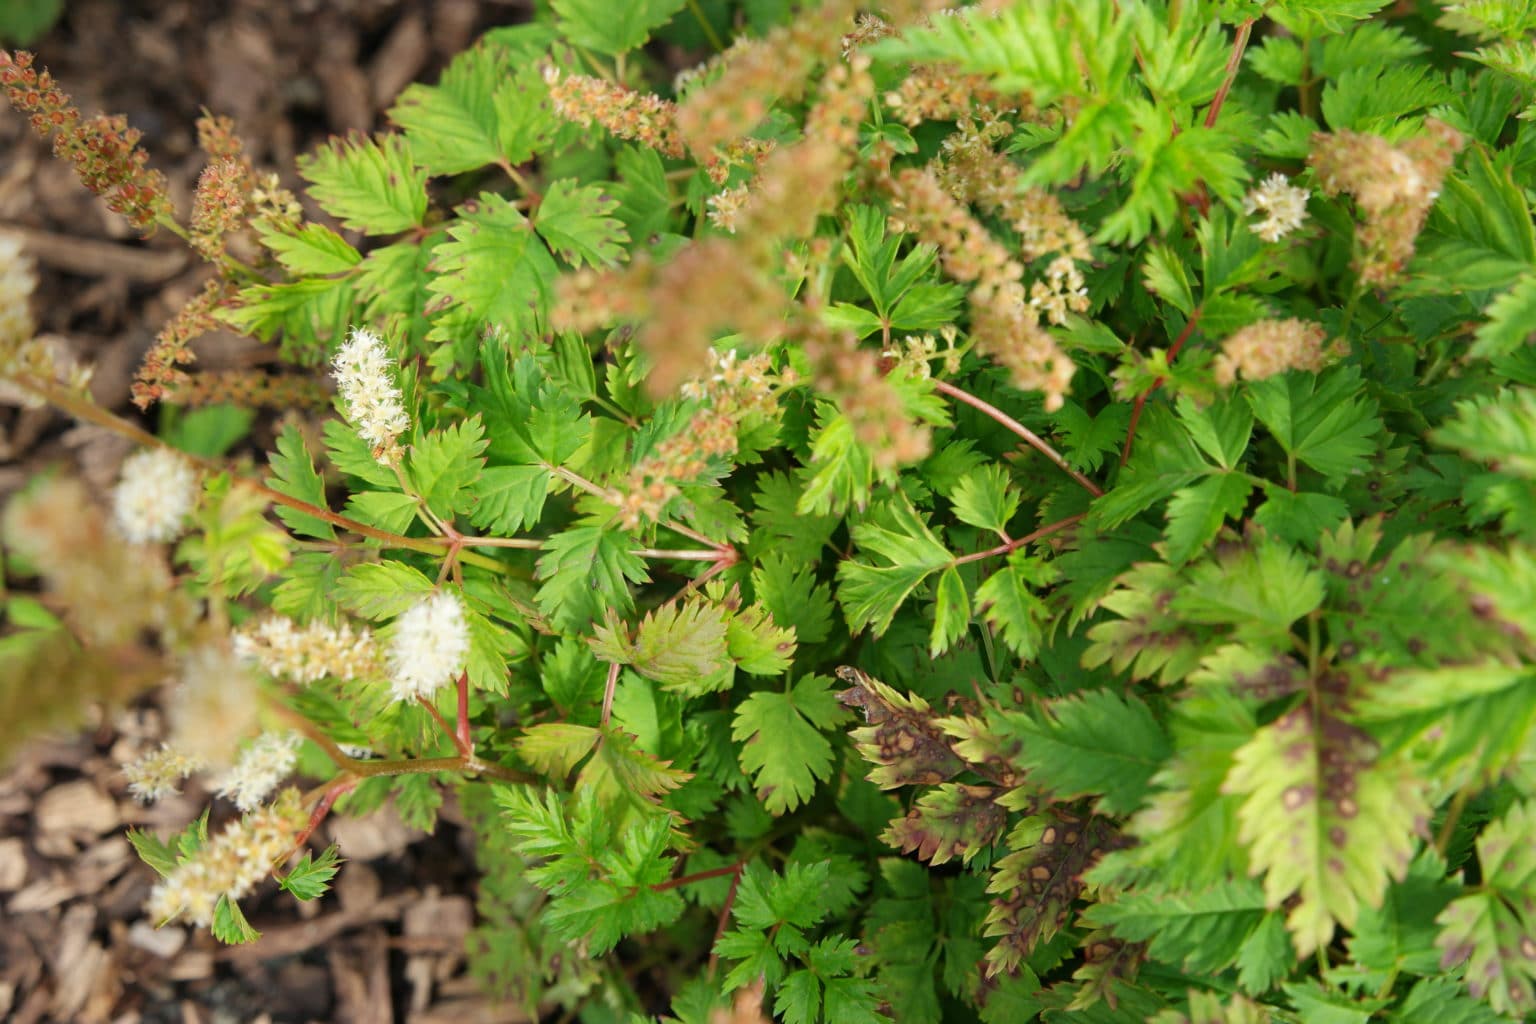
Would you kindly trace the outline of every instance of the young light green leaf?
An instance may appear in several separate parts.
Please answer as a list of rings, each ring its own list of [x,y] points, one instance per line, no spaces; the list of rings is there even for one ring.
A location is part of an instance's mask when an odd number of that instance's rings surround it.
[[[631,639],[625,635],[625,626],[611,622],[598,628],[591,645],[599,658],[631,666],[639,673],[668,687],[692,694],[719,689],[729,685],[731,662],[727,648],[727,625],[725,612],[718,606],[702,600],[672,602],[658,607],[643,618]]]
[[[1005,535],[1007,523],[1016,512],[1019,504],[1019,495],[1004,467],[994,462],[964,475],[959,481],[951,495],[955,515],[962,521],[981,529]]]
[[[317,858],[312,858],[310,851],[306,850],[300,860],[279,882],[280,888],[303,901],[315,900],[329,889],[331,880],[339,869],[341,862],[338,845],[332,844]]]
[[[970,600],[966,586],[957,569],[950,565],[941,574],[936,588],[934,618],[929,650],[930,656],[937,658],[946,651],[965,633],[971,618]]]
[[[261,933],[249,924],[236,901],[227,895],[221,895],[216,903],[211,928],[212,933],[216,939],[227,944],[235,945],[253,942],[259,938]]]
[[[377,235],[401,232],[421,225],[427,210],[426,172],[415,166],[405,140],[402,136],[387,135],[374,139],[358,137],[334,141],[299,159],[299,171],[312,185],[311,193],[324,209],[351,229]]]

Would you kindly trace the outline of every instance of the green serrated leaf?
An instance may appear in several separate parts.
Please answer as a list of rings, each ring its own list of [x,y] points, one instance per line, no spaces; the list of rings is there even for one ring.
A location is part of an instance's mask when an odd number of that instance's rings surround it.
[[[1023,742],[1018,761],[1031,772],[1031,778],[1064,798],[1098,797],[1098,806],[1106,813],[1123,814],[1136,810],[1149,791],[1151,778],[1172,752],[1169,740],[1147,706],[1136,697],[1122,697],[1110,690],[1092,690],[1078,696],[1050,702],[1038,717],[1010,715],[1005,726]]]
[[[221,895],[215,907],[211,928],[212,933],[216,939],[227,944],[235,945],[253,942],[259,938],[261,933],[251,926],[244,916],[237,902],[226,895]]]
[[[524,216],[507,198],[491,193],[484,193],[459,209],[460,217],[446,229],[451,241],[440,244],[433,253],[438,274],[427,285],[436,297],[426,311],[433,315],[451,307],[483,323],[504,325],[521,337],[538,337],[544,329],[557,267]]]
[[[623,222],[612,215],[619,205],[618,199],[610,195],[607,186],[600,184],[577,185],[567,179],[553,183],[544,195],[534,219],[534,228],[554,252],[573,266],[607,267],[617,264],[624,256],[624,246],[630,240]]]
[[[305,902],[318,898],[329,889],[331,880],[339,869],[341,862],[338,845],[333,844],[324,850],[318,858],[312,858],[311,852],[306,850],[298,862],[280,882],[280,888]]]
[[[1374,449],[1369,439],[1381,428],[1375,401],[1361,396],[1359,370],[1342,366],[1319,375],[1292,372],[1249,384],[1247,398],[1257,418],[1267,427],[1286,452],[1334,481],[1367,468],[1366,456]]]
[[[305,223],[296,227],[273,221],[257,221],[257,227],[262,243],[275,255],[284,268],[296,275],[328,275],[344,273],[362,262],[361,254],[332,230],[321,224]]]
[[[1202,552],[1228,519],[1240,518],[1254,484],[1246,475],[1239,473],[1215,473],[1196,484],[1176,493],[1168,505],[1168,517],[1164,554],[1170,564],[1181,565]]]
[[[616,6],[603,0],[551,0],[560,32],[573,44],[602,54],[616,56],[637,48],[644,44],[653,31],[665,24],[684,6],[685,0],[635,0]]]
[[[740,764],[753,779],[759,797],[771,814],[778,815],[799,807],[813,795],[817,780],[828,780],[833,762],[833,747],[823,732],[839,723],[846,714],[832,691],[832,680],[825,676],[811,675],[800,678],[786,693],[755,692],[738,706],[732,728],[732,738],[741,743]]]
[[[267,484],[280,493],[322,508],[326,508],[325,483],[315,469],[298,428],[291,423],[286,425],[277,440],[275,453],[269,458],[270,475]],[[334,527],[328,521],[277,503],[273,508],[280,519],[298,535],[328,540],[335,539]]]
[[[397,560],[353,565],[337,584],[335,598],[340,605],[353,613],[375,621],[391,618],[402,613],[436,589],[435,583],[419,571]]]
[[[349,228],[369,234],[392,234],[421,226],[427,210],[426,172],[415,165],[405,140],[401,136],[388,135],[373,139],[358,137],[334,141],[299,159],[299,172],[312,184],[311,193],[324,209]]]
[[[1016,512],[1019,504],[1019,495],[1004,467],[993,463],[972,471],[960,479],[950,496],[956,517],[962,521],[981,529],[1005,534],[1007,524]]]

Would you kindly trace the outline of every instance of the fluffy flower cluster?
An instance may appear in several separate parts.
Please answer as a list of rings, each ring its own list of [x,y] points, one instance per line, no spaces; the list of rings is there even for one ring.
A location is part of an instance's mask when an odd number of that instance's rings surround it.
[[[141,802],[148,803],[179,792],[180,782],[206,767],[200,760],[190,757],[165,743],[160,748],[123,765],[123,772],[129,783],[128,792]]]
[[[749,416],[771,414],[777,403],[777,388],[793,382],[793,371],[775,372],[767,355],[760,353],[739,360],[734,350],[709,349],[710,374],[684,382],[680,393],[704,404],[681,431],[657,445],[653,453],[638,463],[629,475],[621,508],[621,521],[628,529],[659,518],[666,503],[681,493],[678,484],[698,479],[706,472],[712,458],[733,456],[738,449],[738,426]]]
[[[271,616],[234,633],[234,652],[245,661],[254,663],[272,677],[306,685],[327,677],[345,681],[380,675],[379,656],[372,634],[366,627],[355,630],[345,622],[335,626],[317,620],[300,627],[287,617]]]
[[[280,732],[269,731],[261,734],[243,750],[233,766],[222,774],[218,782],[218,795],[231,799],[242,812],[253,811],[291,773],[296,762],[301,739],[298,734],[290,731]]]
[[[153,448],[136,452],[124,461],[119,482],[113,493],[114,518],[118,529],[125,538],[136,543],[165,542],[175,539],[182,531],[186,519],[196,503],[198,481],[196,471],[186,458],[168,449]]]
[[[958,330],[954,325],[945,325],[936,336],[930,333],[919,335],[909,335],[897,342],[894,347],[882,351],[882,356],[911,366],[915,373],[923,377],[931,377],[933,373],[931,362],[941,360],[943,364],[943,373],[947,376],[954,376],[960,372],[964,349],[957,346]],[[941,350],[938,343],[942,339],[944,346]]]
[[[218,644],[205,644],[194,647],[183,659],[179,681],[169,701],[170,745],[187,756],[209,765],[228,766],[242,740],[256,732],[259,705],[256,681],[246,667],[230,649]]]
[[[745,184],[723,190],[706,199],[706,214],[711,224],[733,235],[736,231],[742,210],[750,196],[750,190]]]
[[[39,338],[35,336],[35,323],[30,312],[29,298],[37,284],[32,261],[24,255],[22,239],[14,234],[0,233],[0,403],[37,407],[43,405],[40,398],[4,378],[26,374],[49,382],[60,376],[79,377],[81,387],[88,379],[88,374],[82,375],[58,338]]]
[[[596,123],[618,137],[638,142],[674,159],[686,156],[686,148],[677,130],[675,104],[654,95],[639,92],[590,76],[563,73],[552,65],[546,65],[543,74],[555,113],[562,118],[584,126]]]
[[[1392,284],[1413,252],[1416,238],[1465,139],[1456,129],[1431,117],[1425,121],[1423,133],[1396,146],[1378,136],[1345,131],[1314,137],[1314,149],[1308,160],[1316,172],[1319,187],[1326,195],[1351,194],[1363,219],[1358,232],[1361,280],[1374,287]]]
[[[1037,309],[1029,304],[1022,282],[1024,268],[944,186],[931,168],[908,168],[883,182],[893,201],[896,225],[938,248],[944,269],[957,280],[974,283],[969,299],[972,315],[972,335],[979,348],[1011,372],[1017,387],[1043,391],[1046,411],[1060,409],[1076,368],[1052,337],[1039,326]],[[1063,285],[1071,285],[1064,275]]]
[[[1071,256],[1061,255],[1052,260],[1047,267],[1044,279],[1032,283],[1030,293],[1030,305],[1044,314],[1051,323],[1063,326],[1067,321],[1068,312],[1087,312],[1090,302],[1084,277]]]
[[[1243,202],[1244,212],[1250,215],[1261,214],[1263,218],[1249,225],[1251,230],[1266,242],[1275,242],[1300,228],[1307,215],[1306,203],[1310,195],[1308,191],[1292,185],[1285,175],[1274,172],[1247,194]]]
[[[463,603],[456,594],[446,590],[434,592],[396,618],[387,656],[393,699],[401,701],[430,696],[437,689],[454,681],[463,670],[470,643],[468,623]]]
[[[1324,344],[1327,336],[1321,325],[1293,318],[1281,320],[1263,320],[1243,328],[1223,341],[1222,350],[1215,359],[1214,370],[1216,381],[1225,387],[1234,383],[1239,375],[1246,380],[1259,380],[1294,369],[1318,371],[1343,352],[1343,341],[1330,346]]]
[[[410,418],[404,407],[402,395],[394,380],[395,364],[380,336],[365,328],[355,328],[347,341],[340,346],[334,358],[333,369],[345,416],[362,438],[372,446],[374,456],[380,463],[388,465],[398,462],[401,454],[397,438],[410,427]]]
[[[299,791],[288,788],[271,804],[234,821],[173,870],[153,888],[145,910],[155,921],[164,923],[180,916],[201,927],[210,925],[221,896],[237,901],[257,885],[289,849],[306,819]]]
[[[90,645],[113,646],[142,643],[145,634],[184,628],[198,615],[188,594],[175,588],[165,559],[139,546],[124,544],[90,488],[77,478],[57,475],[35,481],[9,502],[0,521],[0,534],[6,546],[38,569],[53,600],[64,609],[77,636]]]

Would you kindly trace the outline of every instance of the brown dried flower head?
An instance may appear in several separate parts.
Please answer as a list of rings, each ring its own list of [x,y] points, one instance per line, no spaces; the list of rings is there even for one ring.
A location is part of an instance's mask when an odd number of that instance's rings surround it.
[[[1260,380],[1291,370],[1318,371],[1348,351],[1342,340],[1326,346],[1327,334],[1321,325],[1294,318],[1282,320],[1263,320],[1243,328],[1224,340],[1214,365],[1216,382],[1229,387],[1240,377],[1247,380]]]
[[[1319,187],[1326,195],[1350,194],[1363,218],[1357,235],[1360,249],[1358,267],[1362,282],[1377,287],[1394,283],[1413,252],[1415,242],[1444,179],[1465,141],[1460,132],[1435,118],[1427,118],[1422,134],[1396,146],[1379,136],[1346,131],[1315,135],[1309,162],[1316,174]]]

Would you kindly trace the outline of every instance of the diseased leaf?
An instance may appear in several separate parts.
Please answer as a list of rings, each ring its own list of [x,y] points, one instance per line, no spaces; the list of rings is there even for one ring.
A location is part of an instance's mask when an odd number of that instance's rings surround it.
[[[568,180],[561,180],[554,183],[545,194],[535,217],[534,228],[555,253],[572,265],[609,266],[618,263],[624,254],[623,246],[629,239],[623,223],[612,215],[619,201],[606,193],[604,186],[595,184],[578,186]]]
[[[1249,852],[1254,873],[1262,872],[1267,903],[1272,909],[1295,897],[1286,921],[1298,954],[1304,957],[1331,940],[1337,924],[1353,930],[1363,908],[1380,906],[1390,881],[1405,877],[1416,838],[1427,829],[1428,811],[1423,792],[1404,763],[1380,760],[1374,742],[1358,728],[1303,705],[1263,728],[1236,755],[1224,791],[1243,796],[1239,836]],[[1287,822],[1286,828],[1274,828],[1276,820]]]

